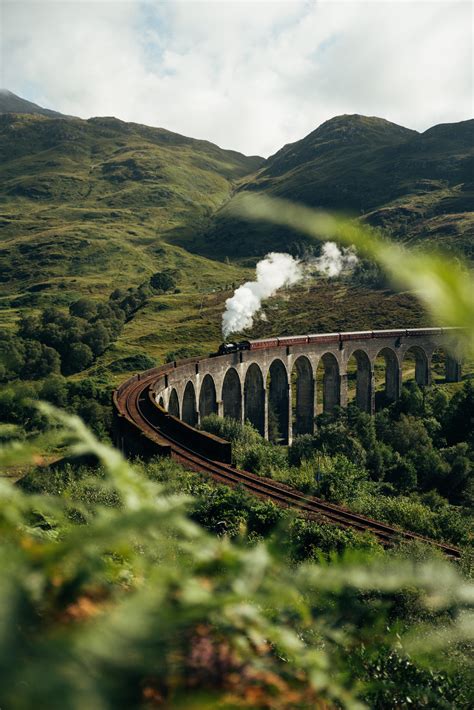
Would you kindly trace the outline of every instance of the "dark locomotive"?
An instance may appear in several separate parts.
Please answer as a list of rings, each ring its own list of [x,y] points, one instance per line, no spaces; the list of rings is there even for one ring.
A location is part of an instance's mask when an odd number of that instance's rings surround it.
[[[250,349],[250,341],[242,341],[238,343],[224,343],[220,345],[216,354],[217,355],[225,355],[233,352],[237,352]]]

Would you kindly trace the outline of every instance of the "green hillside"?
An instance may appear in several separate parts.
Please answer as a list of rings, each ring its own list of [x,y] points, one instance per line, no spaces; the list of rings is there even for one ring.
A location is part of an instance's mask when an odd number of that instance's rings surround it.
[[[420,134],[380,119],[342,115],[323,124],[301,141],[286,146],[267,160],[251,157],[162,129],[122,122],[114,118],[82,119],[44,116],[25,106],[22,113],[9,113],[8,95],[0,95],[0,177],[3,189],[0,199],[0,328],[11,329],[22,313],[36,313],[52,304],[65,309],[82,295],[103,301],[115,288],[136,288],[157,271],[172,270],[177,287],[176,293],[152,295],[129,319],[117,341],[109,346],[98,362],[106,365],[144,351],[160,360],[171,352],[207,352],[220,341],[220,315],[233,288],[251,275],[255,260],[272,248],[302,252],[308,246],[302,236],[268,225],[243,223],[228,214],[235,195],[250,189],[319,206],[352,212],[406,240],[430,240],[445,247],[469,253],[472,230],[472,145],[474,121],[436,127]],[[383,285],[359,280],[351,286],[321,283],[305,291],[298,303],[284,297],[268,307],[267,320],[257,323],[252,335],[301,330],[391,326],[394,320],[415,326],[426,321],[410,294],[393,294]]]
[[[380,119],[354,115],[337,117],[326,122],[302,140],[284,147],[268,160],[259,171],[241,184],[240,191],[255,191],[296,201],[319,208],[342,211],[364,219],[391,232],[394,237],[410,240],[428,239],[434,244],[472,255],[472,237],[474,229],[474,120],[437,126],[421,134]],[[250,228],[229,215],[227,204],[217,215],[211,229],[189,240],[188,247],[206,255],[227,253],[237,258],[261,254],[269,248],[297,250],[302,238],[286,230],[277,230],[261,225]]]
[[[161,267],[172,267],[181,271],[184,282],[206,269],[214,271],[213,279],[218,282],[230,282],[237,276],[234,269],[205,263],[171,245],[174,233],[189,225],[201,225],[230,195],[234,181],[258,167],[263,160],[223,150],[210,143],[186,138],[162,129],[154,129],[109,118],[93,119],[52,119],[34,115],[6,114],[0,117],[0,173],[3,189],[0,207],[0,293],[21,297],[39,288],[60,290],[67,299],[67,292],[106,292],[117,286],[132,286]]]

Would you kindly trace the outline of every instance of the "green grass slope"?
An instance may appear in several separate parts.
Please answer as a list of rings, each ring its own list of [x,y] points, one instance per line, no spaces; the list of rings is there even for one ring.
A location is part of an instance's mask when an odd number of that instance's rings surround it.
[[[155,271],[167,267],[179,269],[184,279],[208,269],[216,283],[232,281],[236,276],[234,268],[203,264],[201,259],[173,246],[173,235],[185,226],[204,224],[213,212],[229,198],[235,181],[258,167],[263,160],[224,150],[208,142],[190,139],[165,130],[124,123],[115,119],[55,119],[25,114],[5,114],[0,117],[0,178],[3,187],[0,205],[0,293],[5,297],[24,298],[32,304],[36,298],[27,296],[41,288],[43,295],[50,289],[60,292],[66,301],[78,292],[104,293],[120,285],[135,285]]]

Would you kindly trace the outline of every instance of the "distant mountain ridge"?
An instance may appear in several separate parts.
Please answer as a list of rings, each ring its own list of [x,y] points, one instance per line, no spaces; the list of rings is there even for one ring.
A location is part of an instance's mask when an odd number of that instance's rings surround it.
[[[408,186],[405,181],[422,180],[457,182],[465,182],[472,178],[474,133],[474,121],[437,126],[422,133],[407,129],[379,118],[345,115],[336,117],[326,122],[300,141],[286,146],[269,158],[256,176],[245,185],[244,189],[264,190],[273,194],[297,199],[311,205],[328,208],[364,210],[405,193]]]
[[[121,255],[134,254],[135,261],[154,269],[157,252],[167,261],[175,248],[216,260],[235,259],[245,263],[273,250],[296,251],[305,238],[270,225],[242,223],[229,210],[239,193],[249,191],[278,196],[320,208],[346,211],[389,231],[396,239],[425,240],[474,257],[472,242],[474,219],[474,120],[441,125],[420,133],[376,117],[345,115],[330,119],[300,140],[286,145],[267,159],[220,148],[210,142],[186,137],[163,128],[154,128],[109,117],[84,119],[62,116],[4,91],[0,95],[0,176],[3,187],[0,221],[0,286],[61,276],[62,260],[73,259],[76,272],[94,273],[93,255],[96,248],[103,256],[103,267],[111,280],[130,277],[135,268],[131,262],[125,271],[115,271],[115,262],[104,251],[104,236]],[[38,256],[34,275],[26,265],[33,254]]]
[[[474,257],[474,120],[439,125],[420,133],[378,118],[344,114],[329,120],[301,140],[285,146],[267,160],[258,171],[241,182],[237,192],[251,191],[284,198],[318,208],[348,212],[390,231],[397,238],[428,239],[446,248],[454,248]],[[195,236],[192,248],[206,255],[220,255],[220,244],[226,244],[226,255],[235,257],[263,252],[271,248],[288,249],[302,238],[286,230],[279,230],[258,223],[250,229],[230,215],[228,203],[216,214],[214,223],[207,233]]]
[[[380,147],[397,144],[417,134],[414,130],[408,129],[380,118],[362,116],[356,114],[338,116],[326,121],[301,140],[286,145],[269,158],[266,168],[269,175],[275,176],[312,159],[321,157],[331,152],[333,148],[343,145],[348,149],[352,147]]]
[[[44,108],[34,103],[24,99],[18,96],[9,90],[0,88],[0,114],[9,113],[20,113],[35,114],[59,118],[65,115],[56,111]]]

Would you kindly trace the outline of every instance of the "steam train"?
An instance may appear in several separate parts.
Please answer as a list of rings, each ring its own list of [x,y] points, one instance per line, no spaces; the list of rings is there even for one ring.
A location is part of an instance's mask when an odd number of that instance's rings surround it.
[[[219,346],[218,351],[212,355],[215,356],[224,355],[245,350],[255,350],[297,345],[304,345],[312,343],[338,343],[342,350],[344,341],[358,340],[376,338],[398,338],[414,336],[432,336],[439,335],[444,331],[451,330],[444,328],[414,328],[412,329],[403,329],[368,331],[360,331],[336,333],[301,335],[303,336],[290,336],[270,338],[258,340],[224,343]]]
[[[251,345],[249,341],[242,341],[238,343],[230,342],[232,343],[222,343],[219,347],[217,353],[214,355],[225,355],[234,352],[238,352],[244,350],[249,350]]]

